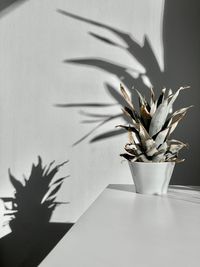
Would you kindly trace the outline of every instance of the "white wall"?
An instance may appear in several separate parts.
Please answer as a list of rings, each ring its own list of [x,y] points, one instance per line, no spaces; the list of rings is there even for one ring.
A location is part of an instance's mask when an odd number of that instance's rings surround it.
[[[60,14],[56,10],[61,9],[113,26],[131,34],[139,43],[143,42],[144,33],[148,35],[161,66],[162,66],[162,53],[161,30],[163,1],[156,0],[103,0],[99,1],[89,0],[29,0],[11,12],[0,18],[0,122],[1,126],[0,135],[0,196],[12,195],[13,189],[10,184],[7,171],[9,166],[16,177],[21,178],[23,173],[28,175],[32,163],[37,161],[37,155],[41,155],[46,164],[54,159],[59,163],[69,158],[70,163],[62,169],[60,175],[70,174],[71,178],[65,182],[59,194],[59,200],[70,201],[69,205],[58,208],[54,215],[53,220],[60,221],[75,221],[108,183],[131,183],[131,177],[126,164],[121,164],[121,159],[118,155],[122,150],[126,139],[125,135],[90,144],[88,139],[73,148],[71,145],[97,124],[81,124],[80,121],[87,118],[80,114],[79,110],[103,114],[108,113],[114,114],[119,111],[119,107],[92,109],[87,108],[73,109],[56,108],[52,104],[59,103],[92,102],[105,102],[114,103],[113,99],[106,93],[103,83],[108,82],[118,86],[119,81],[112,75],[96,69],[62,63],[64,59],[83,57],[99,57],[141,70],[141,66],[123,50],[103,43],[89,36],[86,32],[91,31],[111,38],[123,44],[118,38],[105,30],[67,17]],[[112,129],[121,121],[115,120],[105,125],[90,136]]]

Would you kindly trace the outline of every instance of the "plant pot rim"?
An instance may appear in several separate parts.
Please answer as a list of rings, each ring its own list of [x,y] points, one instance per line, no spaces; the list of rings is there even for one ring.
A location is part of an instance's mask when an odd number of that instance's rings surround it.
[[[130,164],[142,164],[146,165],[153,164],[153,165],[162,164],[164,165],[169,164],[175,165],[177,163],[175,162],[141,162],[133,161],[135,162],[129,161],[127,162]]]

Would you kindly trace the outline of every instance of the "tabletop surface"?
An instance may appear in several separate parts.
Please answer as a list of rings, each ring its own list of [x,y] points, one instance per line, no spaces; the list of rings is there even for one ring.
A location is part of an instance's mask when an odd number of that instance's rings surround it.
[[[130,185],[110,185],[98,198],[83,215],[40,265],[40,267],[64,267],[68,266],[73,267],[159,267],[192,267],[200,266],[200,193],[199,188],[175,186],[170,188],[168,196],[157,196],[143,195],[134,193],[134,187]]]

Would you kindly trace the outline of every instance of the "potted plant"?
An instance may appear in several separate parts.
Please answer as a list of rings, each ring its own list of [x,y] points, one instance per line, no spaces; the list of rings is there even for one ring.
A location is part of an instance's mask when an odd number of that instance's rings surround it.
[[[187,144],[174,139],[169,139],[172,133],[183,118],[191,106],[179,109],[172,114],[172,107],[180,92],[181,91],[190,87],[181,87],[174,93],[170,90],[163,89],[159,97],[156,98],[154,91],[151,87],[150,92],[150,101],[148,102],[144,96],[140,92],[136,90],[139,98],[139,113],[136,109],[131,98],[123,86],[121,85],[120,87],[122,95],[128,105],[122,109],[124,113],[130,120],[130,124],[126,126],[124,125],[119,125],[115,127],[121,127],[127,130],[129,140],[124,148],[126,152],[119,155],[121,156],[128,160],[128,161],[137,193],[148,194],[157,194],[161,195],[167,193],[168,186],[172,175],[175,164],[185,160],[178,157],[179,152],[182,148],[187,147]]]

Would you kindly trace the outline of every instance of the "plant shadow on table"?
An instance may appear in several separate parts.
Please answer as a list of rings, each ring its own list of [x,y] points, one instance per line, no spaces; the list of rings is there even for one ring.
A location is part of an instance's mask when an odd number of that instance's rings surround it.
[[[92,67],[109,73],[116,76],[129,90],[134,99],[134,92],[133,87],[143,91],[148,90],[145,79],[148,79],[157,93],[164,87],[175,89],[181,86],[190,85],[192,88],[187,95],[182,94],[181,102],[177,101],[177,105],[181,105],[195,104],[195,109],[177,130],[176,135],[185,140],[190,144],[190,150],[183,152],[183,156],[187,158],[186,162],[180,166],[176,167],[175,174],[172,180],[172,184],[193,185],[200,185],[198,174],[200,171],[200,165],[198,164],[199,144],[198,137],[199,135],[200,123],[198,115],[200,111],[199,100],[200,95],[199,91],[200,81],[198,71],[200,67],[200,39],[199,30],[200,18],[199,14],[200,10],[200,2],[193,0],[176,0],[172,1],[166,0],[164,5],[163,14],[162,37],[163,35],[163,49],[164,69],[161,70],[149,38],[145,35],[143,45],[139,44],[129,33],[108,25],[62,10],[57,10],[60,14],[72,19],[92,25],[110,32],[121,40],[124,44],[124,46],[106,37],[93,32],[89,32],[90,36],[107,45],[113,46],[126,52],[140,63],[146,71],[142,73],[130,67],[129,67],[97,57],[95,58],[77,58],[64,60],[64,63],[73,64]],[[116,114],[109,114],[108,110],[113,104],[113,102],[109,103],[60,103],[55,106],[62,108],[77,108],[83,107],[87,108],[94,107],[102,113],[81,112],[88,118],[82,121],[85,123],[95,124],[97,125],[73,144],[76,145],[92,135],[102,126],[106,123],[123,116],[122,113]],[[105,83],[105,89],[111,96],[111,100],[114,100],[114,104],[123,105],[121,97],[119,93],[119,89],[110,84]],[[123,130],[116,129],[96,135],[90,139],[90,142],[95,142],[123,134]],[[188,119],[191,115],[193,119]]]
[[[174,199],[188,202],[198,204],[200,204],[200,187],[198,186],[183,186],[171,185],[168,190],[167,198]],[[118,190],[122,191],[135,193],[135,188],[134,184],[111,184],[106,188],[113,190]]]
[[[0,266],[3,267],[37,267],[40,263],[72,226],[72,223],[53,223],[49,222],[53,212],[58,205],[66,204],[66,202],[56,202],[56,196],[64,180],[68,176],[57,179],[53,179],[61,166],[63,166],[66,162],[53,167],[54,162],[50,163],[48,167],[43,167],[41,158],[39,157],[37,166],[33,164],[29,180],[24,176],[24,184],[18,180],[9,172],[10,180],[15,189],[15,195],[12,201],[12,207],[8,208],[6,201],[8,198],[4,198],[6,211],[5,216],[11,216],[10,225],[12,232],[4,237],[0,240]]]

